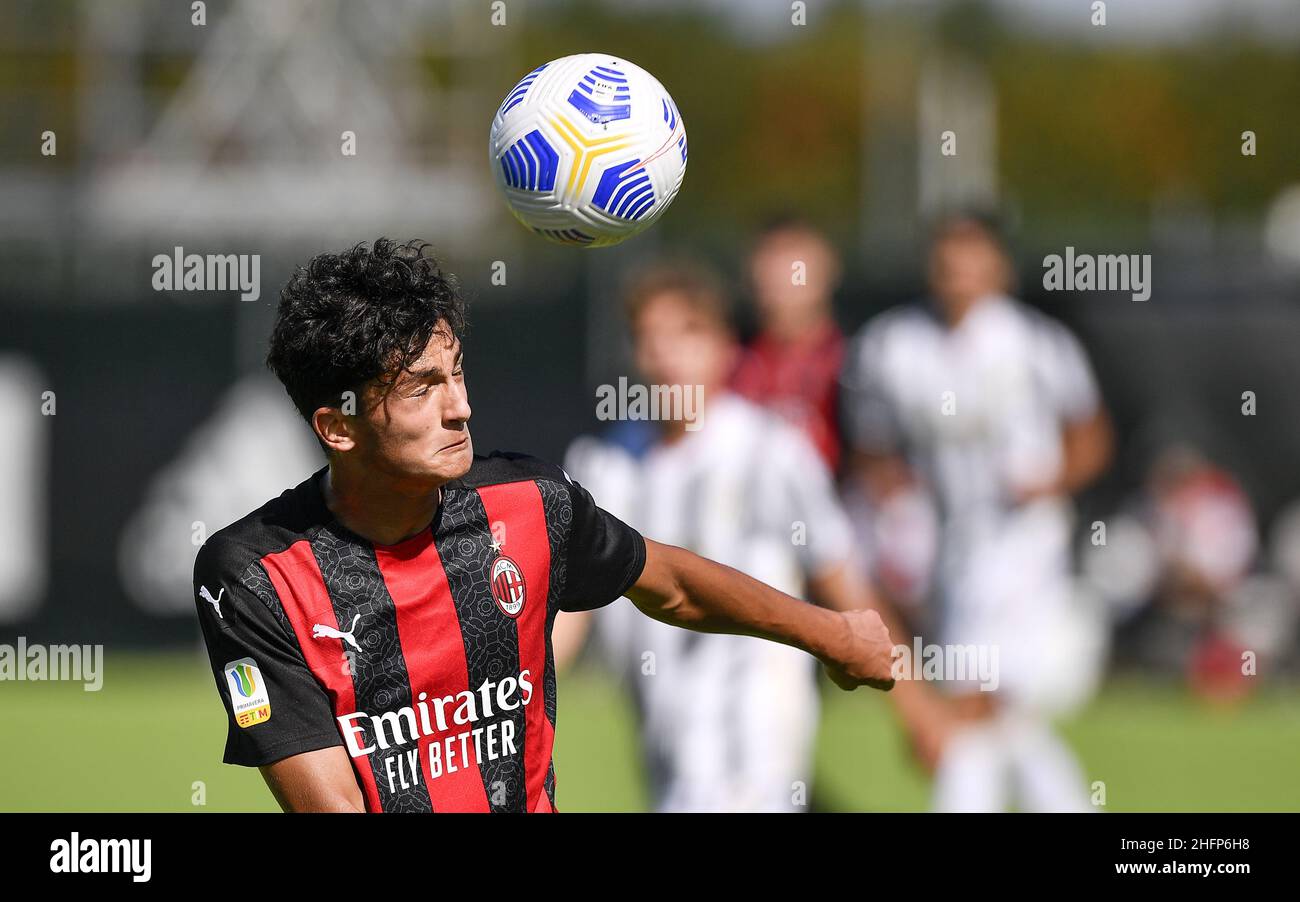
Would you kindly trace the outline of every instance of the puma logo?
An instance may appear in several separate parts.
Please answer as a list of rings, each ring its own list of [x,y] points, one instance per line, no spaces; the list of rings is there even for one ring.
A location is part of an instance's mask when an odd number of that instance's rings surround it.
[[[322,624],[314,624],[312,631],[313,638],[332,638],[344,640],[360,653],[360,647],[354,635],[361,614],[356,614],[353,619],[351,627],[347,632]]]
[[[219,619],[224,619],[220,609],[220,603],[221,599],[224,594],[224,587],[221,587],[217,597],[213,598],[205,586],[201,585],[199,593],[202,599],[213,606],[216,613]]]

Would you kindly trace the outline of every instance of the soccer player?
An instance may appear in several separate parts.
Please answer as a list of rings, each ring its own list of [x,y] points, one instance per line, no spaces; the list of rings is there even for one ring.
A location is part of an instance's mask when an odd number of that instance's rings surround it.
[[[981,218],[958,215],[939,224],[930,251],[931,300],[887,311],[866,324],[850,350],[844,378],[845,417],[858,471],[878,503],[918,475],[938,500],[941,522],[936,584],[940,645],[979,646],[998,652],[996,681],[948,683],[959,722],[938,754],[934,804],[939,810],[1000,810],[1015,802],[1023,809],[1059,811],[1088,809],[1083,777],[1067,746],[1048,728],[1048,719],[1079,701],[1089,688],[1099,662],[1072,599],[1069,549],[1072,520],[1070,498],[1104,471],[1111,453],[1111,432],[1092,371],[1078,342],[1063,326],[1010,297],[1011,265],[997,231]]]
[[[761,331],[741,354],[731,380],[732,389],[744,397],[773,410],[803,430],[833,474],[839,468],[841,441],[838,419],[838,382],[845,351],[845,339],[833,317],[832,297],[841,275],[839,256],[827,238],[811,224],[797,217],[784,216],[769,222],[760,233],[749,257],[749,274]]]
[[[737,351],[722,283],[710,270],[689,261],[671,261],[643,270],[630,284],[625,297],[637,368],[648,384],[657,388],[702,388],[703,416],[695,420],[669,414],[654,422],[655,438],[646,448],[630,448],[616,440],[581,438],[572,445],[565,465],[607,509],[633,526],[730,566],[798,597],[808,596],[832,609],[851,610],[876,603],[855,566],[851,527],[837,500],[829,469],[800,429],[726,388]],[[624,679],[638,711],[641,746],[654,808],[662,812],[807,811],[812,777],[812,755],[820,705],[813,661],[794,649],[741,636],[691,634],[639,615],[626,605],[594,613],[563,613],[555,624],[557,659],[563,666],[592,626],[604,658]],[[918,685],[898,685],[892,694],[914,741],[925,712]]]
[[[820,660],[839,687],[890,688],[890,639],[877,613],[816,609],[723,565],[645,538],[602,509],[558,467],[521,454],[474,455],[461,344],[465,308],[456,283],[416,241],[401,246],[383,239],[336,254],[321,254],[296,271],[282,292],[267,362],[327,453],[328,465],[207,540],[194,563],[196,606],[228,722],[225,762],[258,767],[281,806],[287,811],[544,812],[555,810],[555,774],[550,760],[557,714],[550,628],[558,611],[598,608],[625,595],[649,617],[698,631],[744,633],[796,647]]]

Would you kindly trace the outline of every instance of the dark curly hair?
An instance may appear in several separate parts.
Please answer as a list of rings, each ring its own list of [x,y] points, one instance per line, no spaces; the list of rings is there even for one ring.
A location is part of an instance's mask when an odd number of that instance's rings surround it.
[[[282,290],[266,363],[282,383],[295,406],[309,425],[317,408],[341,405],[344,391],[355,391],[359,409],[364,387],[373,380],[385,388],[420,357],[435,331],[447,330],[454,339],[462,337],[466,328],[465,305],[456,277],[442,270],[426,242],[415,240],[402,244],[380,237],[368,248],[364,242],[338,254],[322,253],[296,269]]]

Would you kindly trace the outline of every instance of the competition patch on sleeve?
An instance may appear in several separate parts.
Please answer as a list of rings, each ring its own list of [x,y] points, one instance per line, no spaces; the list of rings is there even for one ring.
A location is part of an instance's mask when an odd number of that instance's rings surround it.
[[[271,715],[269,697],[261,672],[252,658],[243,658],[226,664],[223,668],[227,682],[235,720],[242,729],[268,721]]]

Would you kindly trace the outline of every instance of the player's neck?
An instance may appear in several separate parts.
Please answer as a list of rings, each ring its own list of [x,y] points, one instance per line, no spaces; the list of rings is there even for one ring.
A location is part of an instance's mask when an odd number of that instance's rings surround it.
[[[999,290],[992,288],[986,291],[971,296],[967,298],[954,299],[942,305],[944,317],[950,329],[956,329],[974,311],[983,306],[996,300],[1001,294]]]
[[[435,488],[432,493],[406,488],[375,474],[366,474],[363,481],[347,469],[332,464],[322,477],[321,486],[326,505],[338,521],[349,530],[376,545],[394,545],[414,536],[428,527],[436,514],[442,495],[441,487]]]
[[[968,298],[950,300],[942,305],[943,315],[949,329],[957,329],[971,312],[980,302],[980,296],[975,296]]]
[[[765,330],[766,335],[776,343],[789,346],[801,346],[815,344],[823,339],[832,326],[832,319],[828,312],[820,310],[810,315],[802,315],[783,320],[778,318],[773,320]]]

